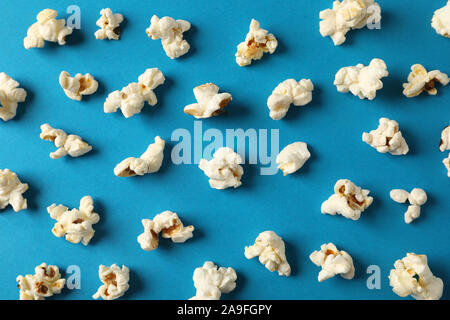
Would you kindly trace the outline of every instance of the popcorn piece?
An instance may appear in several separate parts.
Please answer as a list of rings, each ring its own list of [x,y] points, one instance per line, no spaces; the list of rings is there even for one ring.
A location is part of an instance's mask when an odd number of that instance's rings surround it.
[[[16,174],[8,169],[0,170],[0,209],[4,209],[9,205],[11,205],[14,211],[18,212],[22,210],[27,209],[27,200],[21,195],[28,190],[28,184],[21,182]]]
[[[118,267],[115,263],[109,267],[102,265],[99,266],[99,276],[100,280],[104,283],[93,296],[94,299],[102,298],[104,300],[113,300],[122,297],[129,288],[129,269],[123,265],[122,268]]]
[[[405,222],[408,224],[419,217],[420,217],[421,206],[426,203],[427,199],[426,192],[422,189],[418,188],[414,188],[410,193],[405,190],[399,189],[395,189],[390,192],[391,199],[399,203],[404,203],[408,200],[410,204],[407,211],[406,211],[404,216]]]
[[[394,292],[401,297],[405,297],[410,295],[417,300],[438,300],[441,298],[443,291],[443,281],[439,278],[433,275],[427,263],[427,255],[417,255],[413,253],[407,253],[406,257],[396,261],[394,264],[394,269],[390,270],[389,280]]]
[[[398,203],[404,203],[408,200],[409,196],[409,192],[405,191],[407,190],[399,189],[393,189],[395,190],[391,190],[390,195],[391,199]]]
[[[365,27],[369,22],[374,23],[379,23],[381,20],[381,10],[379,4],[374,2],[374,0],[344,0],[342,1],[333,1],[333,9],[328,9],[321,11],[319,16],[322,21],[320,21],[320,32],[323,37],[330,36],[336,46],[345,42],[347,32],[353,29],[360,29]]]
[[[371,205],[373,201],[373,197],[368,196],[371,191],[364,189],[362,189],[349,180],[345,179],[341,179],[336,182],[334,189],[335,194],[331,195],[329,199],[324,202],[321,207],[321,212],[324,214],[328,214],[333,215],[340,214],[349,219],[358,220],[362,212]]]
[[[53,141],[58,150],[49,154],[52,159],[58,159],[68,154],[72,157],[78,157],[83,155],[92,150],[92,146],[83,141],[80,136],[74,135],[67,135],[63,130],[57,129],[52,128],[49,124],[45,124],[41,125],[41,131],[40,138],[47,141]]]
[[[290,144],[283,149],[279,154],[276,159],[276,163],[278,164],[278,168],[282,171],[284,176],[295,172],[301,168],[310,157],[311,155],[307,148],[307,144],[303,142],[295,142]]]
[[[361,99],[368,98],[366,99],[373,100],[376,96],[376,91],[384,87],[381,78],[386,77],[389,75],[386,64],[383,60],[374,58],[370,63],[368,67],[361,64],[354,66],[340,68],[335,77],[334,84],[339,92],[343,92],[345,93],[350,91],[353,95],[357,96]]]
[[[270,111],[270,117],[275,120],[279,120],[284,118],[289,109],[290,105],[293,104],[296,106],[304,106],[309,103],[312,99],[312,92],[314,89],[313,83],[308,79],[303,79],[298,82],[293,79],[287,79],[279,84],[273,91],[269,97],[267,101],[267,105]]]
[[[278,43],[277,39],[275,38],[273,34],[268,34],[268,31],[260,28],[260,23],[256,20],[252,18],[250,25],[249,31],[246,36],[245,41],[240,43],[237,47],[236,57],[236,61],[239,66],[246,66],[251,64],[252,60],[259,60],[262,58],[263,54],[268,52],[273,55],[277,47]]]
[[[368,133],[364,132],[362,136],[362,140],[374,148],[381,153],[386,153],[388,152],[393,155],[404,155],[409,152],[409,148],[399,129],[399,125],[396,121],[385,118],[379,118],[379,127],[375,130],[373,130]]]
[[[146,151],[138,158],[130,157],[124,160],[117,165],[114,169],[114,174],[119,177],[129,177],[137,175],[141,176],[145,174],[157,172],[160,168],[164,157],[164,153],[165,141],[158,136],[157,136],[154,143],[149,145]]]
[[[450,82],[450,80],[447,75],[443,73],[438,70],[434,70],[429,72],[420,64],[416,64],[411,67],[411,72],[408,77],[408,83],[403,83],[403,94],[408,98],[417,96],[425,91],[430,95],[437,95],[437,90],[435,87],[435,82],[439,82],[441,84],[445,86]]]
[[[96,23],[97,26],[101,28],[95,32],[96,39],[102,40],[106,39],[113,40],[119,40],[120,36],[120,23],[123,22],[123,15],[119,13],[115,14],[112,12],[110,8],[105,8],[100,11],[101,16]]]
[[[156,68],[146,69],[144,74],[140,75],[138,79],[138,83],[131,83],[120,91],[117,90],[109,94],[104,104],[104,113],[111,113],[116,112],[119,107],[126,119],[136,114],[140,113],[146,102],[153,107],[157,102],[157,98],[153,90],[157,87],[165,82],[165,79],[161,71]]]
[[[76,77],[70,77],[69,73],[65,71],[62,71],[59,78],[59,82],[65,93],[70,99],[74,100],[81,101],[83,95],[90,95],[96,92],[98,88],[98,83],[88,72],[84,75],[79,73],[74,76]]]
[[[216,116],[222,113],[224,109],[232,99],[231,94],[227,93],[218,93],[220,88],[212,83],[207,83],[200,86],[195,87],[193,91],[196,99],[198,103],[187,105],[184,109],[185,113],[193,116],[198,119],[205,118],[209,118],[213,116]]]
[[[0,117],[3,121],[7,121],[15,117],[16,115],[18,104],[20,102],[24,102],[28,93],[22,88],[18,88],[20,84],[5,73],[1,71],[0,76]]]
[[[34,275],[18,276],[16,280],[20,291],[20,300],[45,300],[45,298],[50,297],[61,292],[65,285],[66,279],[61,279],[61,275],[58,267],[53,265],[47,266],[46,262],[36,267]]]
[[[449,0],[445,6],[435,11],[432,20],[431,26],[435,29],[437,33],[445,37],[450,38],[450,2]]]
[[[189,51],[190,47],[189,43],[183,39],[183,33],[187,31],[191,28],[191,24],[187,21],[183,20],[175,20],[172,18],[167,16],[160,19],[154,14],[151,19],[151,24],[146,30],[147,35],[154,40],[160,39],[164,50],[167,56],[173,59],[177,58],[185,54]]]
[[[66,206],[53,204],[47,208],[47,210],[53,220],[57,220],[51,232],[57,237],[64,237],[68,241],[75,244],[81,242],[86,246],[87,246],[94,235],[95,231],[92,227],[92,225],[98,223],[100,219],[99,215],[94,212],[93,200],[91,196],[86,196],[81,199],[79,210],[75,209],[69,210]]]
[[[159,233],[164,238],[169,238],[175,243],[183,243],[187,240],[193,237],[194,228],[192,225],[185,227],[176,213],[170,211],[166,211],[155,216],[152,220],[143,218],[142,223],[144,227],[144,233],[138,236],[138,241],[142,249],[147,251],[151,251],[157,248],[159,244]]]
[[[256,239],[255,244],[251,246],[245,247],[245,256],[247,259],[251,259],[257,256],[259,256],[260,263],[264,264],[267,269],[272,272],[276,270],[280,276],[289,276],[291,272],[291,268],[289,264],[286,259],[285,252],[285,245],[281,237],[278,236],[275,232],[271,231],[267,231],[260,233]]]
[[[222,293],[229,293],[235,289],[237,276],[235,270],[230,267],[226,268],[222,267],[218,268],[213,262],[207,261],[202,267],[196,268],[193,275],[194,285],[196,289],[196,295],[189,300],[219,300]]]
[[[30,26],[27,32],[27,35],[24,40],[24,47],[27,49],[33,48],[35,47],[40,48],[44,47],[44,41],[56,42],[60,45],[66,45],[65,37],[73,33],[73,29],[65,26],[65,19],[55,19],[58,15],[57,11],[50,9],[45,9],[40,12],[37,16],[37,22]]]
[[[445,127],[441,134],[441,138],[439,148],[440,151],[443,152],[446,150],[450,150],[450,126],[446,126],[448,127]]]
[[[443,163],[446,168],[448,171],[448,177],[450,177],[450,153],[448,157],[448,158],[443,159]]]
[[[209,181],[211,188],[220,189],[225,189],[231,187],[237,188],[237,187],[241,186],[241,178],[243,174],[243,169],[241,165],[243,161],[239,154],[235,153],[231,148],[225,147],[221,147],[213,154],[213,159],[209,161],[202,158],[198,166],[210,179]]]
[[[322,269],[319,273],[318,277],[318,281],[321,282],[328,279],[333,277],[338,274],[340,274],[342,278],[350,280],[354,278],[355,270],[353,263],[352,257],[346,252],[342,250],[338,250],[333,243],[330,243],[321,245],[321,251],[314,251],[310,256],[310,260],[317,266],[321,267]]]

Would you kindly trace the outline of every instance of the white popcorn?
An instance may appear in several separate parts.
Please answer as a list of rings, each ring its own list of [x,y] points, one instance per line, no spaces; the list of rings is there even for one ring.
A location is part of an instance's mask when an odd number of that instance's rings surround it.
[[[161,71],[156,68],[152,68],[146,70],[138,79],[138,83],[134,82],[125,87],[120,91],[117,90],[109,94],[104,104],[104,113],[111,113],[116,112],[119,107],[126,119],[136,114],[140,113],[146,102],[153,107],[157,102],[157,98],[153,90],[157,87],[165,82],[165,79]]]
[[[443,159],[443,163],[446,168],[448,171],[448,177],[450,177],[450,153],[448,157]]]
[[[20,291],[20,300],[45,300],[45,299],[61,292],[65,285],[66,279],[61,279],[61,275],[57,266],[49,265],[43,263],[36,267],[34,275],[27,275],[23,276],[19,275],[16,280]]]
[[[13,172],[8,169],[0,170],[0,209],[5,209],[9,205],[11,205],[14,211],[18,212],[22,210],[27,209],[27,200],[21,195],[28,190],[28,184],[24,183],[21,183],[16,173]]]
[[[448,127],[445,127],[441,134],[441,138],[439,148],[440,151],[443,152],[446,150],[450,150],[450,126],[446,126]]]
[[[28,93],[22,88],[17,88],[21,85],[5,73],[1,71],[0,76],[0,117],[3,121],[7,121],[15,117],[16,115],[18,104],[20,102],[24,102]]]
[[[219,93],[219,87],[212,83],[208,83],[198,86],[193,89],[195,97],[198,103],[187,105],[184,109],[185,113],[193,116],[198,119],[205,118],[209,118],[223,113],[224,109],[232,99],[231,94],[227,93]]]
[[[117,165],[114,169],[114,174],[119,177],[129,177],[137,175],[141,176],[145,174],[157,172],[160,168],[164,157],[164,153],[165,141],[158,136],[157,136],[154,143],[149,145],[146,151],[138,158],[130,157],[124,160]]]
[[[337,73],[335,77],[334,84],[339,92],[343,92],[345,93],[350,91],[353,95],[357,96],[361,99],[366,99],[373,100],[376,96],[376,91],[384,87],[381,78],[386,77],[389,75],[386,64],[383,60],[375,58],[371,60],[370,64],[366,66],[359,64],[355,66],[343,67]]]
[[[368,133],[364,132],[362,136],[362,140],[374,148],[381,153],[386,153],[388,152],[393,155],[404,155],[409,152],[409,148],[399,129],[399,125],[396,121],[385,118],[379,118],[379,125],[377,129],[373,130]]]
[[[185,54],[189,51],[190,47],[189,43],[183,39],[183,33],[187,31],[191,28],[191,24],[187,21],[183,20],[176,20],[170,17],[165,17],[159,18],[154,14],[151,19],[151,24],[146,30],[147,35],[154,40],[160,39],[164,50],[167,56],[173,59],[177,58]]]
[[[264,264],[267,269],[272,272],[277,271],[280,276],[289,276],[291,272],[291,268],[286,258],[285,251],[285,245],[281,237],[278,236],[275,232],[271,231],[266,231],[259,234],[256,240],[254,245],[245,247],[245,256],[248,260],[258,256],[261,264]]]
[[[209,161],[202,158],[198,166],[210,179],[209,181],[211,188],[220,189],[225,189],[231,187],[237,188],[237,187],[241,186],[241,178],[243,174],[243,167],[240,165],[243,161],[239,154],[235,153],[231,148],[223,147],[217,150],[213,155],[213,159]]]
[[[352,257],[345,251],[337,249],[333,243],[330,243],[321,245],[321,251],[314,251],[310,256],[310,260],[317,266],[321,267],[322,269],[319,273],[318,277],[318,281],[321,282],[328,279],[333,277],[338,274],[340,274],[342,278],[350,280],[354,278],[355,273],[355,269],[353,263]]]
[[[283,149],[278,155],[276,159],[276,163],[278,164],[278,168],[283,172],[283,175],[285,175],[293,173],[300,169],[310,157],[311,155],[307,148],[307,144],[303,142],[295,142],[290,144]]]
[[[129,288],[129,269],[123,265],[122,268],[118,267],[115,263],[109,267],[102,265],[99,266],[99,276],[100,280],[104,283],[93,296],[94,299],[102,298],[104,300],[113,300],[122,297]]]
[[[394,264],[394,269],[390,270],[389,280],[394,292],[401,297],[405,297],[410,295],[417,300],[438,300],[441,298],[443,291],[443,281],[439,278],[433,275],[427,263],[427,255],[419,255],[412,253],[407,253],[406,257],[396,261]]]
[[[399,189],[393,189],[395,190],[391,190],[390,195],[391,199],[398,203],[404,203],[408,200],[409,196],[409,192],[405,191],[407,190]]]
[[[297,82],[295,79],[287,79],[279,84],[273,91],[267,101],[267,105],[270,111],[270,117],[275,120],[279,120],[284,118],[289,109],[291,104],[298,106],[304,106],[312,101],[312,91],[314,90],[314,86],[310,79],[303,79]]]
[[[67,155],[68,154],[72,157],[78,157],[83,155],[92,150],[92,146],[83,141],[80,136],[74,135],[67,135],[64,131],[60,129],[56,129],[52,128],[49,124],[45,124],[41,125],[41,131],[40,138],[47,141],[53,141],[58,150],[50,153],[50,158],[54,159],[58,159]]]
[[[434,70],[429,72],[420,64],[416,64],[411,67],[411,72],[408,77],[408,83],[403,83],[403,93],[407,98],[419,96],[418,95],[425,91],[430,95],[437,95],[437,90],[435,87],[435,83],[438,82],[445,86],[450,82],[450,80],[447,74],[443,73],[438,70]]]
[[[57,220],[51,232],[57,237],[65,237],[66,240],[72,243],[77,243],[82,242],[83,245],[87,246],[94,235],[95,231],[91,225],[98,223],[100,219],[99,215],[94,212],[93,200],[91,196],[85,196],[80,201],[79,210],[75,209],[69,210],[67,206],[53,204],[46,209],[52,219]]]
[[[101,28],[95,32],[96,39],[102,40],[106,39],[113,40],[119,40],[120,36],[120,23],[124,21],[123,15],[119,13],[115,14],[112,12],[110,8],[105,8],[100,11],[101,17],[97,20],[96,25]]]
[[[170,211],[166,211],[155,216],[152,220],[143,218],[142,223],[144,227],[144,233],[138,236],[138,242],[143,250],[151,251],[157,248],[159,244],[159,234],[164,238],[170,239],[175,243],[183,243],[187,240],[193,237],[194,228],[192,225],[185,227],[176,213]]]
[[[196,289],[196,295],[189,300],[219,300],[222,293],[229,293],[235,289],[237,276],[235,270],[230,267],[226,268],[222,267],[218,268],[213,262],[207,261],[202,267],[196,268],[193,275],[194,285]]]
[[[248,34],[246,36],[245,41],[240,43],[237,47],[236,57],[236,61],[239,66],[246,66],[251,64],[252,60],[259,60],[262,58],[263,54],[268,52],[273,55],[278,45],[278,41],[273,34],[268,34],[268,31],[260,28],[260,23],[256,20],[252,18],[250,25]]]
[[[353,29],[360,29],[366,27],[369,23],[374,24],[381,22],[381,10],[379,4],[374,2],[374,0],[345,0],[341,1],[333,1],[333,9],[327,9],[320,12],[319,16],[322,21],[320,21],[320,32],[323,37],[330,36],[333,41],[335,46],[340,45],[345,42],[347,32]]]
[[[426,203],[427,199],[426,192],[422,189],[418,188],[414,188],[410,193],[405,190],[401,189],[395,189],[390,192],[391,199],[399,203],[404,203],[408,200],[410,204],[404,216],[405,223],[409,224],[414,220],[420,217],[421,206]]]
[[[333,215],[340,214],[349,219],[358,220],[362,212],[371,205],[373,201],[373,197],[368,196],[371,191],[364,189],[362,189],[349,180],[345,179],[340,179],[335,183],[334,190],[335,194],[331,195],[329,199],[322,203],[321,210],[322,214],[328,214]]]
[[[83,95],[90,95],[96,92],[98,88],[98,83],[88,72],[84,75],[79,73],[74,76],[76,77],[70,77],[69,73],[65,71],[62,71],[59,78],[59,82],[65,93],[70,99],[74,100],[81,101]]]
[[[60,45],[66,45],[65,37],[73,33],[73,29],[65,26],[65,19],[55,19],[58,15],[57,11],[50,9],[43,9],[37,16],[37,22],[32,25],[28,28],[27,35],[24,40],[24,47],[27,49],[33,48],[35,47],[40,48],[44,47],[44,41],[56,42]]]
[[[432,20],[431,26],[435,29],[437,33],[445,37],[450,38],[450,2],[449,0],[445,6],[435,11]]]

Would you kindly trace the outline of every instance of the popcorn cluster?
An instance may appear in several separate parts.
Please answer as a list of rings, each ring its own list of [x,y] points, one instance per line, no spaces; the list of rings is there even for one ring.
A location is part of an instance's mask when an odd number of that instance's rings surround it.
[[[84,75],[79,73],[74,76],[76,77],[70,77],[69,73],[65,71],[62,71],[59,78],[59,82],[65,93],[70,99],[80,101],[82,100],[82,96],[86,95],[90,95],[96,92],[98,88],[98,83],[88,72]]]
[[[321,245],[321,251],[314,251],[310,256],[310,260],[317,266],[321,267],[322,269],[319,273],[318,277],[318,281],[321,282],[328,279],[333,277],[338,274],[340,274],[342,278],[350,280],[354,278],[355,270],[352,257],[345,251],[337,249],[333,243],[330,243]]]
[[[146,30],[147,35],[154,40],[160,39],[164,50],[167,56],[173,59],[177,58],[185,54],[189,51],[190,47],[189,43],[183,39],[183,33],[187,31],[191,28],[191,24],[187,21],[183,20],[176,20],[170,17],[164,17],[160,19],[154,14],[151,19],[151,24]]]
[[[138,241],[142,249],[147,251],[151,251],[157,248],[159,244],[159,234],[164,238],[170,239],[175,243],[183,243],[187,240],[193,237],[194,228],[192,225],[185,227],[176,213],[170,211],[166,211],[155,216],[152,220],[143,218],[142,223],[144,227],[144,233],[138,236]]]
[[[222,267],[218,268],[213,262],[207,261],[202,267],[196,268],[193,275],[194,285],[196,289],[196,295],[189,300],[219,300],[222,293],[229,293],[235,289],[237,276],[235,270],[230,267],[226,268]]]
[[[445,37],[450,38],[450,2],[449,0],[445,6],[435,11],[432,20],[431,26],[435,29],[438,34]]]
[[[410,295],[417,300],[438,300],[441,298],[443,291],[443,281],[439,278],[433,275],[428,265],[426,255],[418,255],[414,253],[407,253],[406,257],[396,261],[394,264],[394,269],[390,270],[389,280],[394,292],[401,297],[405,297]]]
[[[393,155],[404,155],[409,152],[409,148],[399,129],[399,125],[396,121],[385,118],[379,118],[379,125],[377,129],[373,130],[368,133],[364,132],[362,136],[362,140],[374,148],[381,153],[386,153],[388,152]]]
[[[45,299],[61,292],[65,285],[66,280],[61,278],[61,275],[57,266],[49,265],[43,263],[36,267],[34,275],[27,275],[23,276],[19,275],[16,280],[20,291],[20,300],[45,300]]]
[[[408,200],[410,204],[407,211],[405,213],[404,217],[405,223],[409,224],[420,216],[421,206],[426,203],[427,199],[427,193],[422,189],[418,188],[414,188],[410,193],[405,190],[401,189],[395,189],[390,192],[390,196],[393,201],[400,203],[404,203]]]
[[[27,92],[22,88],[17,88],[21,85],[5,73],[1,71],[0,76],[0,117],[3,121],[7,121],[15,117],[17,111],[18,103],[26,101]]]
[[[259,234],[255,241],[254,245],[245,247],[245,256],[248,260],[258,256],[261,264],[264,264],[267,269],[272,272],[277,271],[280,276],[289,276],[291,272],[291,268],[286,258],[285,251],[285,245],[281,237],[278,236],[275,232],[271,231],[266,231]]]
[[[437,90],[435,87],[435,83],[438,82],[445,86],[450,82],[450,80],[447,74],[443,73],[438,70],[434,70],[429,72],[420,64],[416,64],[411,67],[411,72],[408,77],[408,83],[403,83],[403,94],[408,98],[417,96],[425,91],[430,95],[437,95]]]
[[[314,89],[314,85],[310,79],[303,79],[297,82],[295,79],[287,79],[279,84],[273,91],[267,101],[267,105],[270,111],[270,117],[275,120],[279,120],[285,117],[292,103],[297,106],[304,106],[312,101],[312,92]]]
[[[250,25],[249,31],[246,36],[245,41],[240,43],[237,47],[236,57],[236,61],[239,66],[246,66],[251,64],[253,60],[259,60],[262,58],[263,54],[268,52],[273,55],[278,45],[278,41],[273,34],[269,34],[267,30],[260,28],[260,23],[256,20],[252,18]]]
[[[113,300],[122,297],[129,288],[129,269],[123,265],[122,268],[118,267],[115,263],[109,267],[102,265],[99,266],[99,277],[103,284],[93,296],[94,299],[102,298],[104,300]]]
[[[321,210],[322,214],[328,214],[333,215],[340,214],[349,219],[358,220],[362,212],[371,205],[373,201],[373,197],[368,196],[371,191],[364,189],[362,189],[349,180],[345,179],[339,179],[334,186],[334,193],[329,199],[322,203]]]
[[[18,212],[22,210],[27,209],[27,199],[23,198],[23,194],[28,190],[28,184],[24,183],[21,183],[16,173],[13,172],[8,169],[0,170],[0,209],[5,209],[9,205],[11,205],[14,211]]]
[[[119,40],[120,36],[120,24],[124,19],[122,14],[118,13],[114,14],[110,8],[105,8],[100,11],[101,16],[96,23],[97,26],[101,28],[95,32],[96,39],[102,40],[106,39],[113,40]]]
[[[52,141],[59,150],[50,153],[50,158],[54,159],[58,159],[67,155],[68,154],[72,157],[78,157],[83,155],[92,150],[92,146],[83,141],[80,136],[74,135],[67,135],[64,131],[60,129],[56,129],[52,128],[49,124],[45,124],[41,125],[41,131],[40,138],[47,141]]]
[[[165,82],[165,78],[161,71],[156,68],[152,68],[146,70],[138,79],[138,83],[134,82],[125,87],[120,91],[117,90],[109,94],[104,104],[104,113],[111,113],[116,112],[119,107],[126,119],[136,114],[140,113],[146,101],[149,105],[154,106],[157,102],[157,98],[153,90],[157,87]]]
[[[284,176],[295,172],[301,168],[310,157],[311,155],[307,147],[307,144],[303,142],[295,142],[290,144],[283,149],[279,154],[276,159],[276,163],[278,164],[278,168],[282,171]]]
[[[36,16],[37,22],[32,25],[28,28],[27,35],[24,40],[24,46],[26,49],[35,48],[35,47],[40,48],[44,47],[44,41],[56,42],[60,45],[66,45],[65,37],[73,33],[73,29],[65,26],[65,19],[56,19],[58,12],[54,10],[50,9],[44,9]]]
[[[224,112],[224,108],[228,105],[232,98],[231,94],[227,93],[219,93],[219,87],[212,83],[208,83],[198,86],[193,89],[194,93],[197,103],[192,104],[188,105],[184,108],[184,112],[189,115],[191,115],[198,119],[204,118],[208,118],[219,115]]]

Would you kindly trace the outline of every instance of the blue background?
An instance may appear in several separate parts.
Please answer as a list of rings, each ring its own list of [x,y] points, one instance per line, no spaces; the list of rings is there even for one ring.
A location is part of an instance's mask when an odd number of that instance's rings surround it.
[[[432,271],[448,285],[450,278],[449,222],[449,180],[441,160],[449,154],[437,151],[441,131],[449,122],[450,87],[440,88],[437,96],[422,95],[411,100],[402,95],[402,85],[415,62],[450,74],[450,40],[436,34],[430,25],[434,10],[445,5],[446,1],[415,1],[406,6],[399,1],[379,0],[382,10],[381,30],[351,30],[344,45],[335,48],[330,38],[322,38],[319,32],[319,11],[332,6],[332,0],[308,1],[263,0],[257,1],[156,0],[38,1],[3,1],[0,13],[0,69],[18,81],[29,92],[26,102],[20,105],[16,119],[0,124],[0,167],[14,170],[31,187],[26,194],[30,209],[16,214],[9,208],[0,213],[0,299],[18,299],[15,276],[33,273],[34,267],[42,262],[59,265],[64,271],[69,265],[80,265],[82,272],[82,290],[66,290],[55,299],[89,299],[99,286],[98,264],[126,264],[131,270],[130,288],[124,299],[186,299],[195,294],[192,278],[193,271],[207,260],[235,268],[238,274],[236,291],[222,297],[226,299],[401,299],[391,291],[387,276],[395,261],[409,252],[427,254]],[[223,191],[210,189],[207,178],[196,165],[175,165],[170,162],[171,134],[177,128],[193,129],[194,118],[183,113],[183,106],[195,102],[192,87],[211,81],[234,96],[225,116],[203,120],[203,128],[280,129],[280,148],[294,141],[306,141],[313,155],[301,171],[289,176],[260,176],[258,165],[246,165],[241,188]],[[92,195],[102,220],[95,227],[97,233],[88,247],[72,244],[51,234],[53,223],[45,208],[54,202],[76,208],[84,195]],[[104,114],[102,105],[108,93],[126,86],[151,66],[161,68],[168,81],[156,91],[159,102],[154,108],[146,106],[141,114],[126,120],[120,113]],[[67,18],[66,9],[71,3],[81,7],[82,27],[71,35],[66,46],[47,44],[44,49],[24,50],[23,40],[37,13],[46,7],[58,10],[60,18]],[[338,93],[332,82],[339,67],[369,63],[373,57],[385,59],[390,74],[374,101],[362,100],[350,94]],[[155,252],[142,251],[135,238],[143,231],[140,219],[153,217],[164,210],[176,211],[185,223],[195,225],[195,237],[182,245],[163,240]],[[319,206],[332,194],[335,181],[345,177],[371,191],[375,201],[356,223],[341,216],[321,215]],[[267,98],[278,83],[289,78],[311,78],[315,86],[312,103],[304,108],[291,107],[286,118],[280,121],[270,120],[266,103]],[[189,20],[194,27],[184,35],[192,46],[188,54],[172,61],[165,55],[160,42],[149,39],[145,32],[153,14]],[[253,243],[258,233],[272,229],[285,240],[287,257],[293,272],[288,278],[269,272],[256,260],[244,259],[244,247]],[[338,277],[317,283],[318,268],[307,257],[322,244],[330,241],[353,256],[356,269],[355,279],[350,281]],[[278,38],[279,46],[274,54],[242,69],[235,62],[236,45],[244,39],[252,17]],[[121,159],[141,154],[157,134],[167,141],[163,168],[156,174],[126,179],[115,177],[112,169]],[[376,129],[380,116],[397,120],[411,150],[407,156],[399,157],[378,153],[360,140],[362,132]],[[83,137],[95,149],[81,158],[50,159],[48,154],[55,149],[52,143],[39,140],[40,124],[47,123]],[[72,74],[89,72],[101,83],[98,92],[78,103],[66,97],[58,83],[59,74],[63,69]],[[407,206],[390,201],[389,191],[394,188],[410,189],[423,187],[430,196],[420,218],[409,226],[402,219]],[[95,40],[94,34],[100,10],[106,6],[126,17],[120,41]],[[381,290],[368,290],[366,268],[374,264],[381,266]],[[450,290],[446,286],[443,298],[450,298]]]

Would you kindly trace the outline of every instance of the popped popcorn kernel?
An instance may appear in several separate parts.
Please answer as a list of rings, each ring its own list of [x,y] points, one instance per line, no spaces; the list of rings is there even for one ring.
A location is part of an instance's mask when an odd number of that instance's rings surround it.
[[[216,266],[212,261],[206,261],[202,267],[196,268],[193,275],[194,285],[196,289],[196,295],[188,300],[219,300],[222,294],[223,293],[227,294],[235,289],[237,276],[235,271],[232,267],[225,268]]]
[[[333,277],[338,274],[343,278],[348,280],[353,279],[355,274],[355,270],[352,257],[345,251],[337,249],[333,243],[330,243],[321,245],[321,251],[314,251],[310,256],[310,260],[317,266],[321,267],[322,269],[319,273],[318,277],[318,281],[321,282],[328,279]]]
[[[441,138],[439,146],[439,150],[442,152],[444,152],[446,150],[450,150],[450,126],[448,126],[444,128],[441,134]]]
[[[219,115],[223,113],[224,109],[229,103],[232,99],[231,94],[227,93],[219,93],[219,87],[212,83],[207,83],[202,85],[198,86],[193,89],[194,93],[197,103],[192,104],[188,105],[184,108],[184,112],[189,115],[191,115],[198,119],[208,118]]]
[[[385,118],[379,118],[379,125],[377,129],[373,130],[368,133],[364,132],[362,136],[362,140],[374,148],[381,153],[386,153],[388,152],[393,155],[404,155],[409,152],[409,148],[399,129],[399,125],[396,121]]]
[[[408,77],[408,83],[403,83],[403,93],[407,98],[419,96],[424,90],[430,95],[437,95],[437,90],[435,87],[435,83],[438,82],[445,87],[450,81],[450,80],[447,74],[443,73],[438,70],[434,70],[429,72],[420,64],[416,64],[411,67],[411,72]]]
[[[432,20],[431,26],[435,29],[438,34],[445,37],[450,38],[450,1],[448,1],[446,5],[443,7],[435,11]]]
[[[105,8],[100,11],[101,17],[97,20],[96,25],[101,28],[95,32],[95,38],[99,40],[109,39],[110,40],[119,40],[120,36],[120,24],[124,19],[122,14],[118,13],[114,14],[110,8]]]
[[[86,95],[90,95],[96,92],[98,88],[98,83],[88,72],[84,75],[79,73],[74,76],[76,77],[70,77],[69,73],[65,71],[62,71],[59,78],[59,82],[65,93],[70,99],[80,101],[82,100],[82,96]]]
[[[5,73],[1,71],[0,76],[0,118],[4,121],[10,120],[16,116],[18,105],[19,102],[24,102],[27,96],[27,92],[22,88],[17,88],[21,85]]]
[[[276,163],[278,164],[278,168],[282,171],[284,176],[295,172],[301,168],[310,157],[311,155],[307,147],[307,144],[303,142],[295,142],[290,144],[283,149],[279,154],[276,159]]]
[[[448,177],[450,177],[450,153],[448,157],[443,159],[443,163],[446,168],[448,171]]]
[[[67,155],[68,154],[72,157],[78,157],[83,155],[92,150],[92,146],[83,141],[80,136],[74,135],[67,135],[64,131],[60,129],[56,129],[52,128],[49,124],[45,124],[41,125],[41,131],[40,138],[47,141],[52,141],[59,150],[50,153],[50,158],[54,159],[58,159]]]
[[[45,299],[61,292],[65,285],[66,280],[61,278],[61,275],[57,266],[51,265],[47,266],[46,262],[36,267],[34,275],[27,275],[23,276],[19,275],[16,280],[18,284],[17,286],[20,291],[20,300],[45,300]]]
[[[118,267],[115,263],[109,267],[102,265],[99,266],[99,277],[103,284],[93,296],[94,299],[102,298],[104,300],[113,300],[122,297],[129,288],[129,269],[123,265],[122,268]]]
[[[27,199],[23,198],[23,194],[28,190],[28,184],[24,183],[21,183],[16,173],[13,172],[8,169],[0,170],[0,209],[5,209],[10,204],[12,208],[16,212],[27,209]]]
[[[401,189],[395,189],[390,192],[391,199],[399,203],[404,203],[408,200],[410,204],[404,216],[405,223],[409,224],[414,220],[420,217],[421,207],[427,200],[427,196],[426,192],[422,189],[418,188],[414,188],[410,193],[405,190]]]

